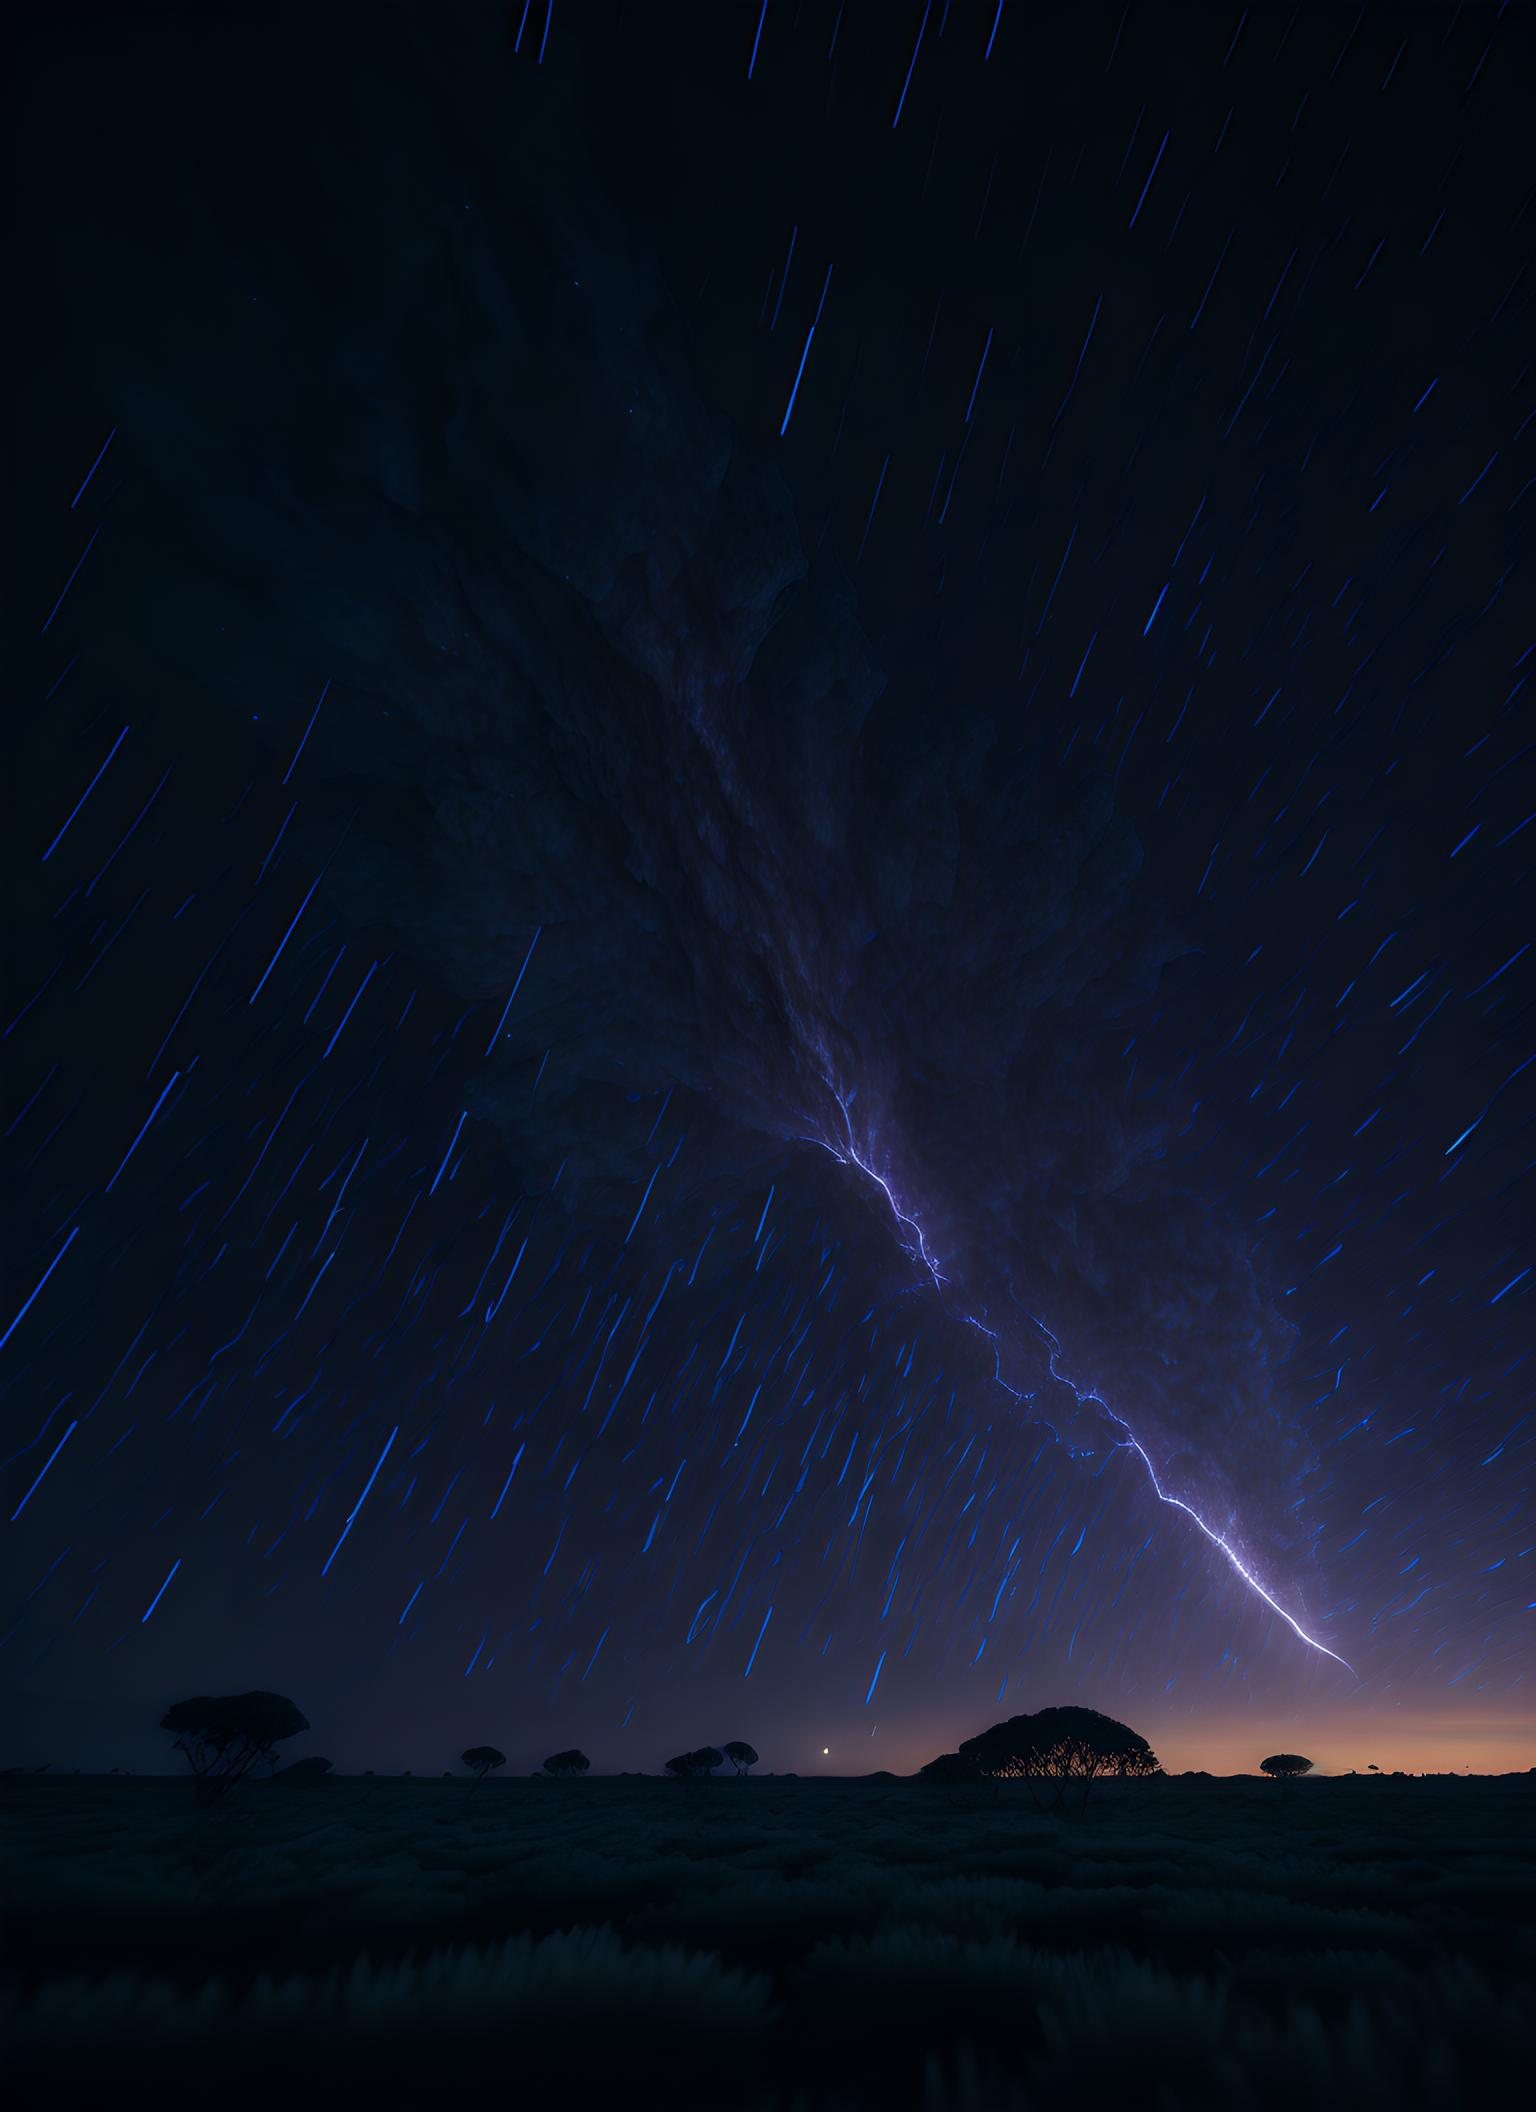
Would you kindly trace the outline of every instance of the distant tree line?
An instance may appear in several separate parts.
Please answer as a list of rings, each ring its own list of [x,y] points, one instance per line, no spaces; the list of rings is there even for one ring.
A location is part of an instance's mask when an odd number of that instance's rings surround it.
[[[1140,1780],[1164,1773],[1148,1742],[1123,1723],[1086,1707],[1060,1706],[1014,1716],[962,1742],[956,1751],[938,1756],[919,1771],[920,1781],[943,1784],[1026,1782],[1037,1805],[1060,1810],[1073,1800],[1080,1809],[1099,1779]],[[259,1690],[232,1696],[199,1696],[172,1705],[160,1722],[190,1766],[199,1804],[214,1805],[261,1765],[284,1783],[318,1782],[332,1773],[332,1762],[314,1755],[278,1773],[277,1745],[311,1727],[289,1698]],[[729,1761],[737,1777],[746,1777],[760,1757],[746,1741],[732,1740],[719,1747],[703,1746],[667,1759],[663,1772],[676,1780],[706,1780]],[[507,1755],[487,1743],[465,1749],[460,1762],[473,1775],[472,1794],[488,1774],[506,1766]],[[541,1772],[549,1779],[576,1779],[590,1771],[589,1758],[571,1747],[545,1758]],[[1296,1753],[1277,1753],[1260,1761],[1260,1771],[1274,1779],[1296,1779],[1312,1771],[1313,1761]]]
[[[708,1745],[674,1757],[666,1762],[666,1772],[678,1779],[703,1779],[730,1759],[737,1776],[745,1776],[759,1758],[755,1749],[741,1741],[730,1741],[721,1750]]]
[[[279,1743],[310,1728],[309,1722],[289,1698],[259,1690],[234,1696],[199,1696],[172,1705],[161,1720],[161,1728],[173,1734],[173,1747],[186,1757],[194,1778],[198,1803],[213,1805],[262,1764],[276,1774]],[[751,1745],[736,1739],[720,1749],[704,1747],[666,1762],[666,1773],[678,1778],[703,1778],[730,1760],[738,1776],[745,1776],[760,1757]],[[473,1776],[472,1795],[487,1775],[507,1765],[507,1755],[490,1744],[468,1747],[459,1758]],[[590,1759],[576,1747],[546,1757],[541,1772],[550,1779],[575,1779],[590,1771]],[[293,1764],[275,1778],[286,1783],[318,1782],[331,1774],[333,1762],[315,1755]]]

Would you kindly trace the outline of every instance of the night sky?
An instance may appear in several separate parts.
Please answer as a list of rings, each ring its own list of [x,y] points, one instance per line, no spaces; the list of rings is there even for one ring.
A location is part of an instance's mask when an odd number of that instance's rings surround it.
[[[20,193],[4,1078],[7,1761],[165,1766],[157,1716],[178,1695],[269,1686],[297,1698],[337,1765],[436,1771],[488,1738],[522,1768],[571,1743],[614,1772],[740,1736],[778,1771],[908,1770],[1000,1716],[1071,1700],[1130,1721],[1172,1766],[1233,1769],[1287,1743],[1332,1768],[1528,1765],[1532,1748],[1536,744],[1529,541],[1536,510],[1531,25],[1518,7],[1032,7],[1019,0],[516,1],[509,7],[52,10],[32,31],[13,146]]]

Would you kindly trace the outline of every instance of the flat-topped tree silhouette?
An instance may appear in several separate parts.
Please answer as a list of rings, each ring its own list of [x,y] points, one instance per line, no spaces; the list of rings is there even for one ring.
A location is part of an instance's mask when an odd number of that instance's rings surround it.
[[[1062,1808],[1075,1784],[1081,1809],[1095,1780],[1102,1778],[1140,1779],[1163,1772],[1147,1741],[1119,1722],[1088,1708],[1062,1706],[1013,1717],[962,1743],[956,1753],[941,1756],[920,1771],[924,1779],[939,1782],[1026,1780],[1037,1805],[1044,1801],[1054,1808]]]
[[[1270,1756],[1260,1763],[1261,1771],[1274,1778],[1286,1779],[1299,1777],[1312,1770],[1313,1763],[1309,1758],[1295,1754],[1282,1753]]]
[[[742,1741],[731,1741],[722,1748],[724,1757],[732,1763],[738,1776],[744,1776],[752,1766],[758,1763],[759,1756],[753,1747]]]
[[[724,1763],[724,1753],[712,1747],[702,1747],[689,1753],[677,1756],[666,1763],[666,1771],[678,1779],[703,1779]]]
[[[542,1763],[545,1773],[553,1777],[568,1778],[585,1773],[591,1767],[588,1758],[578,1749],[573,1748],[551,1756]]]
[[[182,1750],[194,1774],[198,1802],[210,1805],[234,1788],[261,1760],[276,1769],[276,1744],[311,1727],[290,1699],[259,1690],[236,1696],[195,1697],[171,1706],[159,1727],[174,1734],[175,1749]]]
[[[506,1756],[494,1747],[483,1746],[466,1750],[461,1756],[462,1763],[476,1773],[476,1779],[469,1792],[471,1796],[489,1771],[506,1765]]]

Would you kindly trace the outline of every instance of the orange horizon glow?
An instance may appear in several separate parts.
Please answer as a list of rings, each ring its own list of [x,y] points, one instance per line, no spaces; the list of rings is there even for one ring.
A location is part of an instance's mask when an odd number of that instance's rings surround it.
[[[1524,1771],[1536,1764],[1536,1720],[1533,1716],[1446,1720],[1404,1713],[1401,1717],[1363,1718],[1358,1725],[1336,1720],[1307,1721],[1301,1717],[1245,1719],[1241,1724],[1205,1725],[1184,1720],[1158,1736],[1151,1729],[1143,1732],[1169,1774],[1199,1768],[1214,1774],[1258,1774],[1260,1761],[1269,1754],[1288,1750],[1311,1758],[1318,1775],[1367,1774],[1372,1762],[1383,1774],[1500,1774]]]
[[[1414,1709],[1353,1716],[1348,1712],[1258,1711],[1218,1721],[1185,1714],[1160,1720],[1154,1715],[1112,1706],[1105,1712],[1120,1717],[1146,1738],[1168,1775],[1201,1770],[1214,1776],[1259,1775],[1261,1759],[1279,1752],[1299,1753],[1312,1760],[1314,1776],[1367,1775],[1372,1762],[1382,1774],[1520,1774],[1536,1765],[1536,1708],[1477,1717],[1444,1718]],[[904,1730],[882,1750],[866,1744],[857,1757],[869,1768],[886,1768],[899,1775],[913,1775],[930,1760],[986,1727],[983,1721],[915,1738]],[[852,1745],[833,1742],[829,1765],[815,1772],[859,1772]],[[818,1740],[814,1756],[820,1762],[824,1748]]]

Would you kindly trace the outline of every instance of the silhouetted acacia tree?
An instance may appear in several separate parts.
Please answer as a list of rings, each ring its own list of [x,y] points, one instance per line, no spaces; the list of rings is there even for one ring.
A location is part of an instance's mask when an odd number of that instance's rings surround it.
[[[578,1749],[573,1748],[551,1756],[543,1762],[544,1772],[553,1777],[568,1777],[584,1774],[590,1767],[589,1758]]]
[[[680,1779],[702,1779],[724,1763],[724,1753],[712,1747],[702,1747],[689,1753],[675,1757],[666,1763],[666,1771]]]
[[[1260,1763],[1261,1771],[1274,1778],[1291,1778],[1300,1777],[1312,1769],[1313,1763],[1310,1759],[1294,1754],[1283,1753],[1270,1756]]]
[[[962,1743],[956,1753],[940,1756],[920,1771],[924,1779],[937,1782],[1026,1780],[1036,1807],[1063,1808],[1075,1786],[1079,1810],[1083,1808],[1095,1780],[1105,1777],[1136,1780],[1163,1772],[1147,1741],[1119,1722],[1090,1709],[1066,1706],[1013,1717]]]
[[[742,1741],[731,1741],[722,1748],[724,1757],[731,1761],[738,1775],[745,1775],[750,1767],[758,1763],[759,1756],[753,1747]]]
[[[276,1768],[276,1744],[311,1727],[291,1699],[267,1692],[253,1691],[239,1696],[197,1697],[172,1705],[159,1727],[174,1734],[175,1748],[184,1752],[195,1778],[198,1803],[211,1805],[236,1786],[260,1760]]]
[[[476,1773],[476,1779],[470,1791],[471,1796],[489,1771],[506,1765],[506,1756],[498,1750],[489,1746],[467,1749],[461,1756],[462,1763]]]

